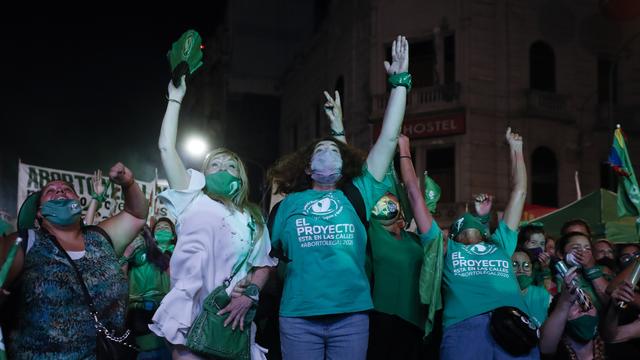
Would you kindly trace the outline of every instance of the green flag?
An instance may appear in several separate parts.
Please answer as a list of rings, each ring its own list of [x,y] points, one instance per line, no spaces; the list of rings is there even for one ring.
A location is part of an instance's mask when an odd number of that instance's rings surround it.
[[[202,40],[199,34],[194,30],[188,30],[175,42],[173,44],[167,55],[172,72],[172,80],[175,87],[180,86],[180,76],[188,74],[193,74],[202,64],[203,53],[202,52]]]
[[[437,207],[437,202],[439,201],[441,194],[441,190],[439,186],[433,179],[428,176],[425,170],[424,174],[425,194],[424,192],[425,202],[427,207],[432,214],[436,213]]]
[[[609,157],[609,162],[615,172],[619,175],[618,180],[617,212],[619,217],[630,216],[640,216],[640,192],[638,184],[628,152],[624,136],[619,126],[615,131],[612,146]]]
[[[22,239],[18,237],[14,243],[10,248],[6,259],[4,263],[0,269],[0,289],[1,289],[7,277],[12,264],[15,258],[17,250],[19,247]],[[0,360],[6,360],[5,348],[3,340],[3,335],[0,327]]]

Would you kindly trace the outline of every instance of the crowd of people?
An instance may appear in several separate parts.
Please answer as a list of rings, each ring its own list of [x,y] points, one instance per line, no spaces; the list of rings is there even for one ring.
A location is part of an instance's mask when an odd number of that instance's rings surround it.
[[[200,169],[186,169],[176,150],[180,108],[187,89],[185,77],[168,85],[168,101],[159,136],[159,151],[170,188],[159,195],[173,219],[148,217],[149,204],[127,166],[117,162],[108,173],[112,183],[120,187],[125,200],[124,210],[100,222],[94,217],[106,193],[100,170],[95,173],[92,198],[84,217],[74,186],[63,181],[52,181],[26,199],[18,214],[18,231],[0,238],[0,264],[9,264],[7,280],[0,284],[1,323],[8,359],[74,359],[97,358],[177,359],[458,359],[640,359],[640,297],[636,285],[640,263],[640,244],[614,244],[601,235],[592,233],[588,222],[568,218],[558,239],[548,236],[542,223],[521,221],[528,187],[522,136],[507,127],[505,137],[509,151],[511,192],[500,219],[492,209],[494,197],[488,194],[475,195],[473,211],[463,213],[445,229],[434,219],[435,203],[424,194],[414,168],[410,140],[400,133],[411,79],[409,72],[409,44],[401,35],[392,43],[391,62],[384,62],[391,90],[379,137],[367,153],[346,143],[339,92],[323,95],[331,133],[278,160],[267,173],[274,192],[285,197],[266,214],[249,200],[247,172],[239,155],[228,149],[218,147],[207,154]]]

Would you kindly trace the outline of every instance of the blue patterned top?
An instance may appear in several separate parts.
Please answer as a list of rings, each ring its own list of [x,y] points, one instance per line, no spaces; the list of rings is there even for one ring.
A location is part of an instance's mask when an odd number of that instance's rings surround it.
[[[76,274],[66,257],[52,242],[50,234],[40,231],[35,231],[36,237],[33,245],[25,257],[23,271],[19,281],[20,296],[17,328],[10,334],[8,343],[9,359],[78,359],[95,358],[96,330]],[[128,284],[119,265],[108,235],[98,227],[91,226],[83,228],[85,240],[85,255],[75,262],[81,272],[98,313],[99,318],[107,328],[121,331],[124,327],[124,323],[128,290]]]

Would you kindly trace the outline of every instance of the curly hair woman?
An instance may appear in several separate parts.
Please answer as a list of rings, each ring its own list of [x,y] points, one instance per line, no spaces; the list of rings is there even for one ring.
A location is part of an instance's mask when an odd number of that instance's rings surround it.
[[[280,333],[283,359],[365,359],[367,350],[369,320],[367,311],[373,308],[369,285],[364,267],[367,236],[366,228],[361,219],[369,218],[371,210],[379,198],[386,193],[388,186],[383,181],[394,153],[405,110],[407,89],[411,86],[408,72],[408,43],[404,37],[398,37],[392,47],[393,64],[385,63],[390,82],[393,86],[379,137],[365,159],[357,150],[332,138],[317,140],[293,154],[283,158],[269,172],[270,179],[276,186],[276,191],[288,194],[272,214],[271,238],[273,247],[282,251],[283,256],[290,261],[287,265],[280,311]]]

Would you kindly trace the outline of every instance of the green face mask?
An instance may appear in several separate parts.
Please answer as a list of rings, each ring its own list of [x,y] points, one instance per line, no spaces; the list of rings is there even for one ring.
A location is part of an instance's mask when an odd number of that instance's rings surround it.
[[[82,211],[82,207],[77,199],[59,199],[57,200],[51,200],[44,203],[41,208],[41,214],[51,223],[62,226],[67,226],[78,222]]]
[[[164,229],[162,229],[156,231],[154,236],[158,244],[165,244],[171,242],[172,239],[173,241],[174,236],[172,231]]]
[[[173,252],[175,245],[170,242],[174,239],[173,232],[167,229],[163,229],[155,232],[154,236],[158,244],[158,248],[163,252]]]
[[[241,179],[232,175],[226,171],[221,171],[206,175],[206,190],[211,193],[212,193],[229,198],[231,198],[238,193],[242,184]]]
[[[527,288],[531,285],[533,281],[533,277],[532,276],[524,275],[518,275],[517,278],[517,280],[519,284],[521,290],[523,290]]]
[[[569,320],[567,323],[567,330],[571,338],[579,342],[585,343],[591,340],[596,337],[598,328],[599,318],[596,316],[585,315],[573,320]]]

